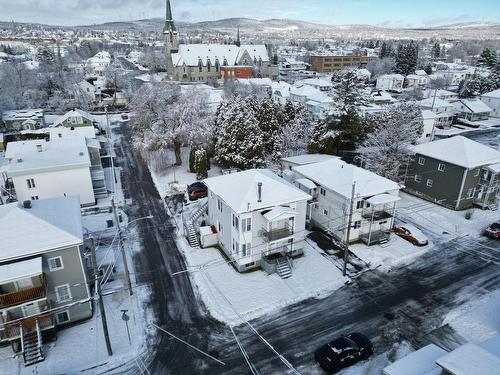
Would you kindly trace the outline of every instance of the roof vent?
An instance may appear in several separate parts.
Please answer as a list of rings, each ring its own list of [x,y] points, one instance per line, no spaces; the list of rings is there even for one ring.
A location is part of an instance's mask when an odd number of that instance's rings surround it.
[[[262,202],[262,182],[258,182],[258,202]]]
[[[84,156],[84,153],[83,152],[79,152],[80,157],[81,156]]]
[[[42,152],[42,144],[36,144],[37,153],[38,152]]]
[[[18,158],[17,161],[19,163],[20,163],[24,160],[22,158]]]
[[[28,209],[30,209],[32,207],[31,204],[31,200],[27,200],[23,201],[23,208]]]

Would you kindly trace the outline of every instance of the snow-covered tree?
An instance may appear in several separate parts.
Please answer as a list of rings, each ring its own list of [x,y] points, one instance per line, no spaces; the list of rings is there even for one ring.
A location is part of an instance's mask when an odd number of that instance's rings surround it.
[[[204,149],[196,149],[195,154],[195,170],[197,177],[198,180],[200,180],[208,177],[208,171],[209,161],[207,151]]]
[[[500,72],[494,70],[490,75],[486,77],[478,75],[469,80],[462,81],[459,86],[458,92],[460,97],[464,98],[473,97],[492,91],[496,90],[500,88]]]
[[[283,125],[280,130],[281,137],[280,138],[281,150],[282,156],[289,156],[303,153],[306,151],[312,132],[312,121],[306,108],[302,104],[295,105],[290,102],[286,102],[284,109],[284,113],[285,115]],[[293,107],[293,116],[291,112],[290,105]]]
[[[411,145],[415,143],[421,136],[423,132],[423,121],[421,111],[418,105],[411,103],[403,103],[390,109],[385,113],[376,115],[373,119],[375,130],[368,135],[359,150],[360,154],[359,159],[363,167],[377,174],[395,181],[401,181],[403,174],[403,167],[411,158]]]
[[[485,66],[491,67],[495,66],[497,62],[497,57],[495,52],[488,48],[485,48],[482,52],[478,60],[478,63],[482,65],[487,65]]]
[[[367,101],[367,96],[364,82],[354,70],[343,70],[335,72],[332,76],[332,80],[333,88],[331,92],[333,99],[335,111],[340,114],[345,115],[354,111],[361,105],[365,104]]]
[[[438,59],[441,55],[441,48],[439,42],[435,42],[435,43],[432,48],[431,54],[433,58]]]
[[[413,40],[408,44],[400,44],[397,50],[395,60],[394,72],[406,76],[406,75],[414,73],[417,67],[418,63],[418,46]]]
[[[253,110],[246,99],[242,97],[236,96],[231,101],[223,102],[217,114],[215,122],[216,126],[214,134],[215,142],[214,148],[216,160],[224,167],[233,167],[241,169],[246,169],[264,166],[265,162],[265,147],[264,136]]]
[[[153,85],[144,85],[137,93],[132,102],[132,108],[136,114],[133,119],[134,141],[134,146],[140,149],[152,151],[169,148],[174,149],[176,158],[176,165],[181,165],[181,147],[185,144],[207,145],[211,133],[212,115],[208,105],[208,99],[206,93],[193,88],[183,93],[179,85],[170,83],[157,83]]]
[[[374,81],[379,75],[389,74],[393,72],[395,62],[394,58],[390,57],[384,57],[386,58],[371,61],[367,64],[366,68],[370,71],[371,75],[371,80]]]

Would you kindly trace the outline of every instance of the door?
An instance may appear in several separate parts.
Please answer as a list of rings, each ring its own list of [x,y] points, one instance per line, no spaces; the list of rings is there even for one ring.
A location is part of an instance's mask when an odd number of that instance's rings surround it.
[[[21,279],[16,281],[16,285],[18,290],[29,288],[33,286],[33,283],[31,278],[24,278],[26,279]]]
[[[41,311],[38,302],[34,302],[22,306],[22,308],[24,316],[29,316],[36,315],[40,314]]]

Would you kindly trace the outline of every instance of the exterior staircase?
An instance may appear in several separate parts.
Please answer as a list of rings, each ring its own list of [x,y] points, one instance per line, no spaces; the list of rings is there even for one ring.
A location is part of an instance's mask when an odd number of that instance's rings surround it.
[[[189,244],[192,248],[200,248],[200,243],[194,226],[192,221],[190,220],[185,223],[185,228],[187,233],[187,237]]]
[[[292,275],[292,270],[289,263],[287,258],[285,257],[281,257],[276,260],[276,270],[278,274],[282,279],[286,279],[291,277]]]
[[[498,205],[497,203],[493,203],[488,206],[489,210],[494,211],[496,211],[498,209]]]
[[[206,202],[199,206],[195,212],[194,211],[190,218],[192,222],[194,222],[206,212],[208,208],[208,201],[206,201]]]
[[[26,329],[21,326],[21,340],[22,352],[25,366],[29,366],[42,361],[45,359],[42,348],[42,340],[40,328],[37,319],[35,329],[31,330]]]

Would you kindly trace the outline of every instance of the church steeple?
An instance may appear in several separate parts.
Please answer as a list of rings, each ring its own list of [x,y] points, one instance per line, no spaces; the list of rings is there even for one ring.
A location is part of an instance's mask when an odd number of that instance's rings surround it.
[[[235,44],[235,45],[239,47],[241,46],[240,37],[240,29],[238,24],[237,29],[237,38]]]
[[[164,33],[171,32],[175,32],[176,30],[175,25],[173,19],[171,8],[170,0],[166,0],[166,16],[165,23],[163,31]]]

